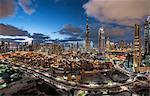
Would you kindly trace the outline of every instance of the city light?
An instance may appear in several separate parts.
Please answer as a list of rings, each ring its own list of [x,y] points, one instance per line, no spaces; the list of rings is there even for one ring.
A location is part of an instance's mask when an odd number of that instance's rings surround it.
[[[0,96],[12,96],[10,95],[18,96],[27,95],[32,96],[34,95],[41,96],[104,96],[112,95],[121,96],[149,96],[150,83],[150,27],[149,0],[82,0],[0,0],[0,77]]]

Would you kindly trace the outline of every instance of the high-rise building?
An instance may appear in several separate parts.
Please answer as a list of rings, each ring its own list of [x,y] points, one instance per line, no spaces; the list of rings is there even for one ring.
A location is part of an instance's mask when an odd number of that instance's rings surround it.
[[[8,52],[10,48],[10,42],[6,41],[1,41],[0,44],[0,51],[3,52]]]
[[[133,49],[132,41],[131,43],[130,41],[128,48],[129,51],[132,51]]]
[[[148,18],[147,19],[146,21],[145,19],[144,28],[144,54],[150,54],[150,17]]]
[[[0,48],[1,46],[0,50],[3,51],[4,51],[5,42],[3,41],[1,41],[1,43]]]
[[[89,29],[88,18],[86,18],[86,34],[85,43],[85,47],[86,49],[90,49],[90,34]]]
[[[79,43],[77,41],[76,46],[77,51],[79,48]]]
[[[134,44],[133,57],[133,70],[135,71],[139,71],[135,69],[137,69],[137,67],[139,67],[142,62],[142,58],[141,47],[141,32],[140,25],[135,24],[135,28],[134,37]]]
[[[109,37],[107,37],[106,44],[106,51],[109,51],[110,49],[110,41]]]
[[[116,46],[115,42],[110,42],[110,50],[115,50],[116,49],[115,46]]]
[[[124,50],[124,49],[126,46],[125,42],[126,41],[122,40],[119,42],[119,46],[120,50]]]
[[[99,28],[98,35],[98,49],[100,53],[101,51],[101,53],[105,51],[105,35],[103,26]]]

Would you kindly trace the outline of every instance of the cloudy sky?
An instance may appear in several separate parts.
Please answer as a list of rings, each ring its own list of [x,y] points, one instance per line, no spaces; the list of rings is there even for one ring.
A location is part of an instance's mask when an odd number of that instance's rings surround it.
[[[51,39],[76,40],[80,40],[85,38],[85,33],[86,13],[89,17],[90,28],[91,36],[91,40],[95,42],[96,44],[97,40],[97,31],[99,27],[103,24],[105,31],[110,37],[111,39],[115,41],[122,40],[131,41],[133,37],[134,28],[133,27],[135,23],[142,24],[143,24],[145,18],[150,15],[150,0],[0,0],[0,23],[10,25],[26,31],[30,34],[37,33],[41,33],[50,36]],[[9,36],[8,32],[4,32],[5,28],[1,29],[0,35],[5,35],[5,33]]]

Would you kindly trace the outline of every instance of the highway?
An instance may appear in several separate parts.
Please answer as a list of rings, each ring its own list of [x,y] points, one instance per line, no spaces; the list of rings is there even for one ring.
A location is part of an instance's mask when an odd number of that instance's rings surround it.
[[[34,75],[35,76],[39,78],[44,80],[44,81],[56,86],[57,88],[64,89],[67,91],[72,90],[70,89],[80,90],[84,90],[86,91],[91,90],[95,91],[96,90],[107,89],[105,90],[118,87],[122,86],[126,86],[134,83],[137,82],[133,80],[131,81],[127,81],[126,83],[120,84],[104,85],[99,85],[89,84],[91,85],[77,83],[64,80],[63,80],[58,77],[54,77],[50,74],[46,72],[40,72],[40,70],[36,69],[36,70],[30,67],[27,67],[23,65],[19,64],[11,64],[11,65],[20,69],[23,71],[27,72]],[[7,63],[9,62],[5,62],[3,63]]]

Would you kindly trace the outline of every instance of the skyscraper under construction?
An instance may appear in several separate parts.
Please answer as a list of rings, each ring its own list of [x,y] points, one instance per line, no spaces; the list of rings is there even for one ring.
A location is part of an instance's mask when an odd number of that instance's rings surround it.
[[[86,19],[86,34],[85,43],[85,47],[86,49],[90,49],[90,34],[89,30],[88,17]]]
[[[146,21],[145,19],[144,28],[144,54],[147,55],[145,54],[150,54],[150,16],[149,19],[148,17]]]
[[[141,32],[140,25],[135,24],[135,28],[134,37],[134,44],[133,57],[133,70],[137,72],[137,70],[138,72],[137,67],[139,67],[142,62],[142,58],[141,47]]]

